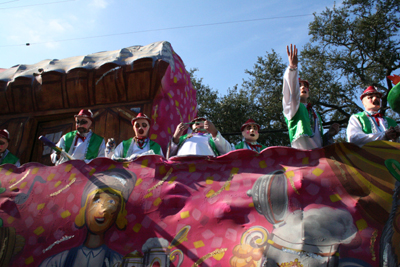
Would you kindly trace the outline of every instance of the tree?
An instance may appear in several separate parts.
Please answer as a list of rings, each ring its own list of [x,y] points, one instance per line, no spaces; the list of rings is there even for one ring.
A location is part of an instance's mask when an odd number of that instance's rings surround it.
[[[342,75],[330,64],[329,59],[326,55],[325,51],[318,46],[312,46],[311,44],[307,44],[301,52],[301,70],[299,75],[310,82],[310,101],[321,115],[322,125],[327,127],[331,124],[335,122],[345,126],[350,116],[355,113],[362,111],[355,101],[358,97],[357,91],[353,89],[355,85],[353,83],[345,82]]]
[[[202,83],[203,79],[196,76],[195,73],[198,69],[191,69],[190,72],[192,83],[197,92],[198,116],[207,118],[212,121],[220,132],[224,133],[224,137],[231,143],[235,143],[241,140],[240,129],[241,125],[251,117],[249,117],[253,112],[254,106],[245,91],[241,89],[239,90],[236,84],[231,90],[229,87],[227,94],[224,96],[219,96],[217,91]]]
[[[301,57],[302,63],[302,75],[316,83],[320,96],[327,96],[315,100],[333,118],[343,122],[355,111],[362,109],[357,107],[355,100],[367,86],[373,85],[379,88],[384,94],[382,101],[382,113],[387,110],[387,95],[392,87],[391,83],[386,77],[390,75],[396,70],[400,68],[400,43],[398,35],[400,24],[400,0],[348,0],[338,7],[328,8],[319,15],[314,14],[314,21],[309,24],[309,33],[312,37],[311,44],[306,45],[302,51]],[[336,99],[340,101],[331,101]]]
[[[190,75],[192,84],[195,90],[196,90],[197,100],[198,116],[207,118],[214,122],[215,108],[218,104],[219,98],[218,92],[214,90],[207,85],[203,85],[203,78],[198,78],[195,74],[199,69],[195,68],[189,70]]]
[[[289,138],[287,132],[275,131],[273,130],[278,130],[287,129],[287,128],[282,111],[282,94],[283,76],[286,66],[283,62],[282,58],[273,50],[270,54],[268,51],[264,57],[258,57],[256,62],[253,67],[253,70],[245,70],[245,73],[250,75],[249,79],[244,81],[242,85],[244,91],[248,92],[250,96],[250,100],[255,106],[252,112],[251,117],[261,125],[261,131],[268,131],[268,133],[262,134],[260,136],[259,142],[267,146],[286,146],[290,144]]]
[[[216,115],[217,117],[215,121],[217,127],[224,136],[228,141],[235,144],[241,141],[242,137],[240,131],[241,125],[245,122],[250,118],[254,118],[253,116],[257,111],[257,105],[251,101],[246,91],[242,89],[238,89],[237,84],[233,88],[229,88],[227,94],[220,98],[217,109],[218,111]]]
[[[314,20],[309,26],[310,42],[300,49],[300,78],[310,81],[310,101],[321,115],[322,124],[326,129],[335,122],[340,123],[344,129],[350,116],[362,110],[360,106],[359,96],[364,89],[371,85],[378,87],[384,94],[382,105],[382,111],[397,119],[399,115],[394,114],[387,108],[387,95],[392,86],[387,77],[400,68],[400,43],[399,39],[400,13],[400,0],[346,0],[338,7],[328,8],[319,15],[314,14]],[[286,65],[278,54],[273,50],[262,57],[259,57],[251,70],[244,70],[250,77],[244,81],[240,89],[236,84],[224,97],[218,96],[217,92],[206,86],[201,85],[202,79],[193,80],[198,87],[198,93],[199,115],[205,116],[213,121],[222,133],[238,132],[242,123],[251,117],[261,125],[261,130],[269,133],[260,134],[259,142],[267,146],[280,145],[289,145],[288,133],[283,130],[287,128],[282,111],[282,81]],[[345,134],[344,130],[336,139],[341,141],[345,140]],[[240,135],[235,137],[228,137],[230,141],[239,139]]]
[[[286,129],[287,127],[282,114],[282,85],[283,73],[286,67],[281,58],[273,49],[272,52],[263,57],[258,57],[257,63],[254,66],[253,70],[245,70],[245,72],[251,76],[248,80],[244,81],[240,89],[237,84],[232,88],[228,89],[227,94],[223,96],[219,96],[217,91],[214,90],[207,85],[202,85],[202,79],[195,76],[196,69],[190,69],[192,84],[197,91],[198,115],[210,119],[229,142],[234,143],[239,142],[242,138],[240,130],[242,124],[251,118],[261,125],[259,143],[268,146],[275,146],[279,145],[288,146],[290,143]]]

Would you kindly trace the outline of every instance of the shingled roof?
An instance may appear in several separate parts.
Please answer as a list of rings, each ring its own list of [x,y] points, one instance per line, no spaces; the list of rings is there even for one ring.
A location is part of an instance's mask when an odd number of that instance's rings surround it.
[[[134,61],[144,58],[152,58],[153,64],[156,60],[160,59],[169,63],[172,69],[174,70],[174,65],[171,46],[169,42],[161,41],[144,46],[137,45],[112,51],[99,52],[83,56],[78,56],[62,59],[47,59],[32,65],[20,64],[8,69],[0,69],[0,82],[6,82],[8,84],[16,79],[20,77],[29,78],[33,78],[45,72],[55,71],[61,73],[67,73],[72,70],[77,68],[90,69],[97,69],[106,64],[111,63],[121,66],[128,65],[132,65]]]
[[[21,64],[0,72],[0,114],[18,114],[42,111],[51,111],[83,107],[90,108],[103,104],[135,102],[140,101],[152,101],[160,87],[162,77],[168,65],[174,73],[176,64],[171,44],[165,41],[161,41],[144,46],[133,46],[113,51],[100,52],[83,56],[79,56],[62,59],[49,59],[30,65]]]

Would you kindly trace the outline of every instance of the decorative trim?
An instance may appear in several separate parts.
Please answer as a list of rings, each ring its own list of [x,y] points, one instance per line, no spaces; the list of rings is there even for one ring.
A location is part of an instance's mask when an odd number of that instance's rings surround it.
[[[54,245],[59,244],[62,242],[66,241],[72,238],[74,238],[74,235],[70,236],[63,236],[60,240],[56,240],[55,242],[45,249],[43,250],[43,254],[44,253],[49,250],[53,248]]]
[[[374,248],[377,236],[378,236],[378,232],[376,228],[372,234],[370,242],[370,250],[372,257],[372,261],[376,261],[376,259],[375,248]]]
[[[50,193],[50,197],[51,197],[55,196],[59,194],[66,189],[72,185],[76,180],[76,178],[73,178],[72,181],[63,188],[51,194]]]
[[[151,188],[149,189],[148,190],[149,193],[155,189],[163,184],[168,178],[171,174],[173,170],[173,168],[170,168],[166,175],[163,177],[161,181],[160,181],[155,185]]]
[[[9,189],[10,189],[18,184],[24,180],[29,174],[31,170],[29,170],[20,180],[10,186]]]
[[[235,174],[238,174],[236,173],[231,173],[230,176],[223,186],[216,192],[214,193],[210,196],[207,198],[212,198],[218,195],[229,186]]]
[[[206,260],[211,257],[215,256],[215,255],[223,253],[227,251],[227,248],[220,248],[222,249],[217,249],[210,253],[209,253],[202,257],[191,266],[194,267],[198,267],[200,265]]]

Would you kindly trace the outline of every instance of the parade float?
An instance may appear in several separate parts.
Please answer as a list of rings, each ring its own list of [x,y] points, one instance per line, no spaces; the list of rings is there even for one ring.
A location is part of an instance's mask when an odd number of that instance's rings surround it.
[[[173,157],[168,160],[158,155],[146,155],[129,162],[117,162],[107,158],[96,158],[88,164],[76,159],[56,166],[49,166],[47,148],[36,140],[42,134],[53,140],[72,129],[73,117],[81,107],[93,109],[95,120],[93,131],[107,138],[114,137],[117,143],[132,136],[130,119],[140,112],[151,114],[151,127],[150,138],[160,144],[164,151],[176,126],[182,121],[189,121],[196,116],[196,95],[182,61],[168,42],[159,42],[143,47],[139,46],[62,60],[48,60],[29,66],[20,65],[0,73],[0,92],[3,109],[0,124],[14,133],[10,150],[21,158],[22,167],[18,168],[10,164],[0,165],[0,266],[78,266],[85,261],[91,266],[312,266],[397,266],[400,262],[400,213],[398,205],[400,172],[400,143],[381,141],[369,143],[361,148],[349,143],[337,143],[321,149],[305,151],[284,147],[269,147],[259,153],[249,150],[236,150],[218,157]]]
[[[113,138],[118,142],[132,137],[131,119],[141,112],[152,118],[153,122],[150,138],[164,147],[167,145],[173,128],[181,121],[190,121],[196,113],[196,94],[190,82],[190,78],[180,57],[174,53],[169,42],[159,42],[144,46],[133,46],[114,51],[102,52],[58,60],[44,60],[34,65],[18,65],[0,72],[0,125],[11,133],[9,150],[20,159],[21,163],[37,162],[52,166],[49,156],[51,149],[44,147],[38,137],[42,135],[56,143],[62,135],[75,129],[73,117],[83,108],[92,110],[94,114],[93,131],[106,139]]]

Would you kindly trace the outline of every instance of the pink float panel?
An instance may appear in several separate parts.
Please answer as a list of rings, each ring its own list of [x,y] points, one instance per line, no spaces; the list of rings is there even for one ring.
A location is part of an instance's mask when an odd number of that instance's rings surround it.
[[[154,100],[152,109],[151,120],[150,138],[161,145],[165,155],[166,151],[167,145],[175,130],[177,125],[181,122],[188,122],[194,118],[197,113],[197,108],[196,91],[193,87],[190,80],[190,75],[186,70],[182,59],[172,50],[174,66],[169,65],[161,81],[162,89],[157,95]]]
[[[249,150],[237,150],[217,158],[203,157],[175,158],[169,161],[157,155],[141,157],[131,163],[118,163],[106,158],[99,158],[86,165],[83,161],[71,161],[55,167],[48,167],[33,162],[18,168],[12,165],[2,165],[0,172],[1,189],[0,199],[2,231],[15,229],[8,234],[8,240],[15,239],[15,249],[9,253],[10,266],[40,266],[45,263],[59,266],[78,256],[67,256],[69,251],[76,251],[93,241],[93,235],[102,237],[97,241],[110,256],[107,260],[109,266],[197,266],[261,266],[266,261],[283,266],[319,266],[334,262],[334,265],[351,263],[355,266],[379,266],[382,235],[398,242],[399,234],[396,224],[390,224],[395,232],[390,238],[382,231],[391,213],[398,214],[392,209],[392,196],[396,181],[385,166],[385,160],[396,157],[399,161],[400,144],[387,142],[375,142],[362,149],[350,144],[338,144],[312,151],[302,151],[284,147],[269,147],[259,154]],[[106,205],[117,203],[115,212],[107,211]],[[104,191],[109,202],[101,202]],[[96,208],[96,204],[101,203],[104,209]],[[395,251],[399,249],[398,245],[394,245]]]

